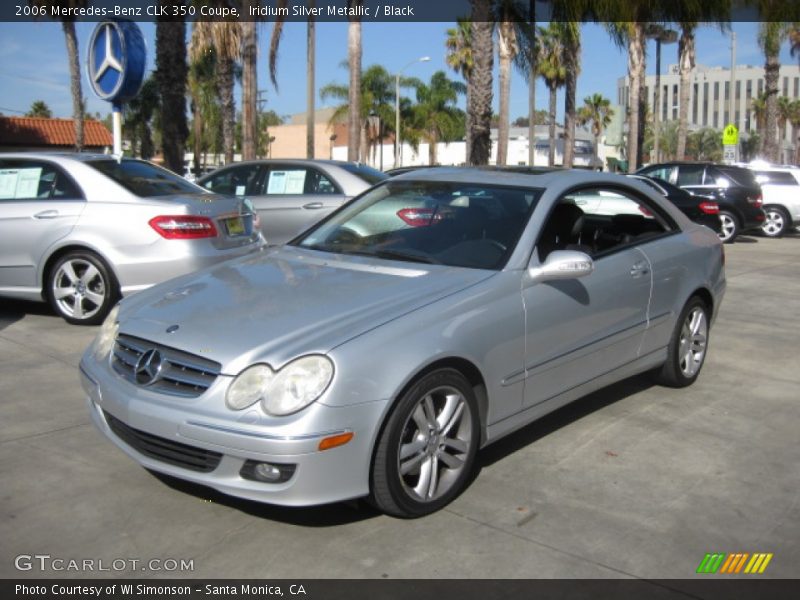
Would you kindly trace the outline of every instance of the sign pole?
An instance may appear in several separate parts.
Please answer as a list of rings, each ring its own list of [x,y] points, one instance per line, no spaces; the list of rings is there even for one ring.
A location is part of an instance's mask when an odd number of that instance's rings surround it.
[[[122,105],[116,102],[112,104],[112,117],[113,139],[113,155],[122,156]]]

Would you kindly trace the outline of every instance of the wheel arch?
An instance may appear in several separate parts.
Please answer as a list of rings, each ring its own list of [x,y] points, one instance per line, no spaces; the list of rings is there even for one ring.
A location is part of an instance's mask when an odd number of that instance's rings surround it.
[[[472,387],[475,394],[479,412],[480,438],[479,449],[484,443],[486,438],[488,407],[488,394],[485,380],[479,368],[471,361],[465,358],[456,356],[450,356],[439,358],[421,367],[411,375],[393,397],[391,402],[386,406],[380,426],[373,438],[370,461],[370,469],[374,463],[377,446],[377,442],[382,436],[392,411],[398,402],[408,390],[422,378],[436,370],[449,368],[455,370],[465,377]]]
[[[119,278],[114,266],[103,253],[89,245],[78,243],[71,243],[54,249],[44,262],[43,266],[40,270],[38,277],[42,298],[46,301],[46,297],[47,278],[55,263],[63,256],[73,251],[80,252],[90,252],[96,255],[104,262],[107,267],[115,285],[119,289]]]

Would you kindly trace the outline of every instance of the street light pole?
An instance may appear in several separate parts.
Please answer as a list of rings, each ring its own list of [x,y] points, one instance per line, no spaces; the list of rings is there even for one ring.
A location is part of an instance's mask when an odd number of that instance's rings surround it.
[[[395,78],[395,132],[394,155],[394,166],[397,167],[402,166],[399,156],[401,146],[400,125],[400,77],[402,72],[409,67],[419,62],[427,62],[431,60],[429,56],[424,56],[410,62],[406,65],[397,71]]]

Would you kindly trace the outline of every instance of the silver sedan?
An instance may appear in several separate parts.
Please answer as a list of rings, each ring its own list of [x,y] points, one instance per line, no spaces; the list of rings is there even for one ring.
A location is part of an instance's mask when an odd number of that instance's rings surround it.
[[[214,195],[166,170],[144,161],[114,158],[106,155],[26,153],[22,154],[0,154],[0,296],[49,302],[56,312],[71,324],[100,324],[121,295],[139,291],[167,279],[258,250],[264,245],[252,207],[240,199]]]
[[[144,467],[208,486],[235,496],[282,505],[305,506],[367,496],[382,512],[412,518],[441,509],[467,487],[478,449],[602,386],[645,371],[653,371],[660,383],[678,388],[694,383],[705,363],[710,329],[726,290],[722,244],[714,232],[693,222],[642,183],[617,175],[562,171],[536,175],[465,169],[433,169],[413,172],[379,184],[289,244],[190,275],[124,300],[108,319],[80,362],[81,378],[95,425],[109,440]],[[595,193],[612,199],[617,212],[583,210],[575,200]]]
[[[346,201],[387,178],[386,174],[360,163],[326,160],[284,159],[268,159],[236,163],[222,168],[199,179],[197,183],[207,189],[216,193],[246,197],[251,201],[259,215],[263,234],[270,245],[277,245],[285,243],[307,228],[328,215]]]

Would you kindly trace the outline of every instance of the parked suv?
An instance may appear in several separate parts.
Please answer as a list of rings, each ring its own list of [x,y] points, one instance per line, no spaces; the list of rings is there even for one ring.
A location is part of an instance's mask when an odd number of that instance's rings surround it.
[[[711,197],[718,203],[720,210],[721,229],[719,236],[725,243],[732,243],[743,232],[761,229],[767,219],[762,208],[762,191],[753,171],[743,167],[697,162],[672,162],[649,165],[637,171],[638,174],[662,179],[688,191],[693,194]]]
[[[762,233],[769,237],[779,237],[789,230],[800,225],[800,169],[795,167],[781,167],[773,166],[757,167],[751,166],[750,168],[755,174],[756,179],[761,186],[763,195],[763,208],[766,215],[766,219],[762,227]]]

